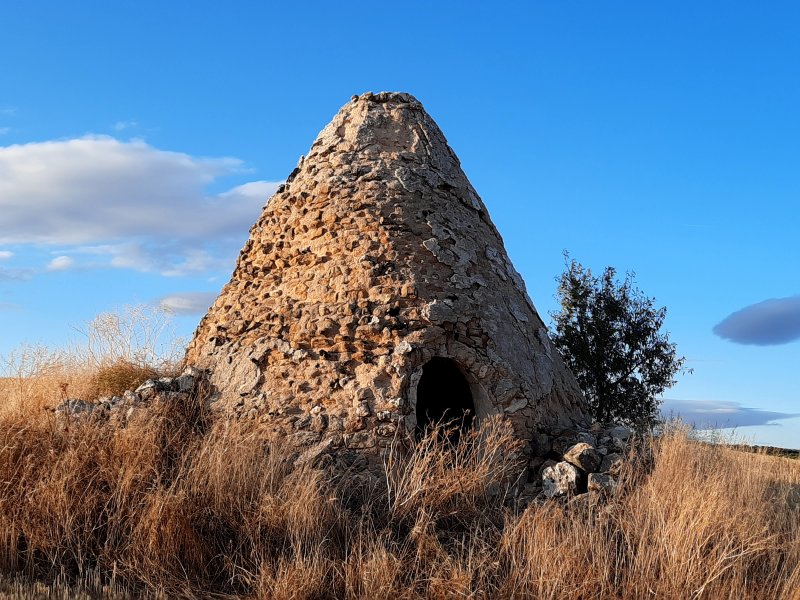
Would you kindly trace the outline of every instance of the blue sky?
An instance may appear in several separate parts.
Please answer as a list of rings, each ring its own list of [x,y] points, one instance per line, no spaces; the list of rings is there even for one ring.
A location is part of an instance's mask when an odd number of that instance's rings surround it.
[[[541,314],[551,311],[564,249],[597,272],[607,265],[636,272],[639,288],[668,308],[667,329],[694,372],[667,393],[666,407],[696,421],[732,427],[753,442],[800,447],[800,167],[800,36],[800,13],[794,3],[710,2],[403,2],[284,2],[44,2],[34,0],[0,7],[0,355],[26,342],[60,345],[95,314],[135,303],[163,303],[175,309],[177,331],[189,336],[204,309],[229,276],[238,250],[274,185],[286,177],[317,134],[353,93],[388,90],[413,92],[438,122],[495,220]]]

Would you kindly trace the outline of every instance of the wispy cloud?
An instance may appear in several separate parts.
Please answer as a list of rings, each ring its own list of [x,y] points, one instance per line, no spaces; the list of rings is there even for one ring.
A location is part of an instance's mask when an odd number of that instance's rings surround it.
[[[75,264],[74,259],[69,256],[63,255],[55,258],[51,260],[47,266],[47,271],[65,271],[71,269]]]
[[[120,132],[129,129],[138,127],[139,123],[136,121],[117,121],[113,126],[113,130]]]
[[[219,292],[185,292],[172,294],[159,299],[158,303],[161,308],[169,312],[185,315],[194,314],[202,314],[206,312],[213,303]]]
[[[10,127],[0,127],[0,135],[3,135],[8,133],[11,129]]]
[[[3,260],[7,260],[14,256],[14,252],[4,250],[0,250],[0,261]]]
[[[34,273],[33,269],[25,268],[18,268],[16,269],[0,267],[0,281],[25,281],[29,280],[33,277]]]
[[[0,106],[0,116],[15,116],[18,110],[16,107],[4,106]]]
[[[110,266],[157,272],[172,276],[229,269],[252,224],[279,182],[254,181],[217,194],[207,194],[204,189],[220,177],[246,172],[242,161],[234,158],[198,158],[185,154],[157,149],[140,140],[124,142],[105,136],[90,136],[84,138],[0,147],[0,214],[0,244],[30,244],[58,246],[60,254],[67,257],[93,248],[98,260],[93,266]]]
[[[785,344],[800,339],[800,295],[790,297],[770,299],[746,307],[731,314],[713,328],[713,332],[718,336],[736,343],[761,346]]]
[[[800,416],[800,413],[786,413],[747,407],[737,402],[727,401],[710,401],[665,399],[660,412],[665,416],[678,416],[684,421],[694,425],[699,429],[730,428],[759,425],[779,425],[776,421],[794,418]]]

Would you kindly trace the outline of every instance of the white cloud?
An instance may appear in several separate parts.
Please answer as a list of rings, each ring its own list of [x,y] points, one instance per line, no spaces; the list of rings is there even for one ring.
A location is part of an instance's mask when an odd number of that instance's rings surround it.
[[[26,281],[32,278],[34,274],[33,270],[28,268],[14,269],[9,269],[0,267],[0,281]]]
[[[800,416],[799,414],[770,411],[744,406],[738,402],[728,401],[710,401],[675,399],[666,398],[660,410],[665,419],[677,415],[685,422],[695,425],[698,429],[717,428],[729,428],[760,425],[777,425],[776,421],[788,419]]]
[[[232,261],[241,244],[229,245],[221,248],[216,246],[209,250],[188,246],[184,244],[176,244],[149,242],[145,243],[135,242],[125,242],[125,243],[90,246],[78,246],[65,251],[75,254],[85,254],[100,258],[83,264],[84,268],[104,266],[129,269],[145,272],[158,272],[165,276],[172,277],[204,273],[215,270],[232,270]]]
[[[10,251],[0,251],[0,260],[5,260],[9,259],[14,256],[14,253]]]
[[[47,271],[63,271],[71,269],[74,266],[75,260],[69,256],[63,255],[55,258],[51,260],[47,267]]]
[[[231,201],[243,201],[247,202],[260,201],[263,206],[268,198],[275,192],[280,182],[254,181],[235,187],[228,191],[220,194],[220,197]]]
[[[140,140],[124,142],[105,136],[88,136],[83,138],[0,147],[0,242],[6,244],[33,244],[58,245],[63,256],[85,251],[106,258],[106,265],[176,275],[230,266],[251,225],[259,215],[263,205],[280,183],[255,181],[216,194],[208,194],[204,190],[219,177],[244,172],[243,163],[236,158],[198,158],[182,153],[159,150]]]
[[[213,303],[217,296],[217,292],[187,292],[183,293],[177,293],[163,297],[158,302],[160,307],[166,311],[178,314],[201,314],[206,312]]]
[[[134,121],[118,121],[113,125],[114,131],[123,131],[127,129],[138,127],[138,122]]]

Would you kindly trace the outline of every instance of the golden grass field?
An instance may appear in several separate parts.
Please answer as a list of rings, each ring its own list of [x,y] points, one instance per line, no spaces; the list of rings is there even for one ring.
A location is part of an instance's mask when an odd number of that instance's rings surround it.
[[[89,357],[33,349],[16,355],[0,385],[0,594],[9,598],[439,598],[487,598],[596,599],[651,598],[800,599],[800,461],[745,452],[694,441],[683,427],[670,428],[630,462],[615,496],[607,501],[546,502],[522,509],[511,501],[511,489],[519,473],[515,442],[502,422],[488,421],[455,450],[443,449],[430,437],[416,451],[392,453],[380,478],[353,472],[335,477],[322,470],[295,466],[286,447],[242,423],[211,421],[199,398],[169,406],[156,404],[122,430],[103,422],[58,421],[50,410],[67,387],[69,396],[100,394],[149,374],[128,350]]]

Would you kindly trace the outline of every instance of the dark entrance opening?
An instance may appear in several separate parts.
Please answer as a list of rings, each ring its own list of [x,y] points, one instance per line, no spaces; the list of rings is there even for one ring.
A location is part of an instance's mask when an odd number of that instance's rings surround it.
[[[458,440],[461,432],[471,428],[475,415],[475,408],[469,384],[457,364],[452,360],[436,356],[423,366],[423,372],[417,387],[416,416],[418,437],[431,427],[438,424],[444,426],[448,431],[447,439],[455,444]]]

